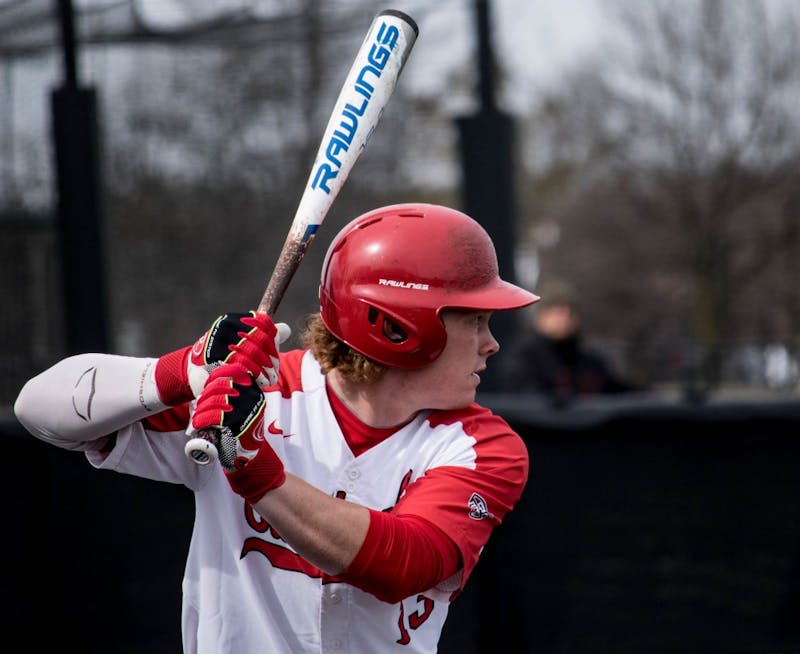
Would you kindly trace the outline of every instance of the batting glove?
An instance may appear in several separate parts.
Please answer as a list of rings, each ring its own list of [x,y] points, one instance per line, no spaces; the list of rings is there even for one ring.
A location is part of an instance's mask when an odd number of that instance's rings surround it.
[[[246,313],[227,313],[218,317],[207,332],[197,340],[193,346],[188,346],[162,356],[157,363],[155,374],[156,383],[161,399],[168,405],[177,405],[191,400],[199,396],[211,371],[224,363],[239,362],[253,374],[261,388],[276,384],[278,373],[278,348],[292,334],[289,326],[283,323],[275,324],[266,313],[251,311]]]
[[[281,323],[276,325],[265,312],[250,311],[246,313],[227,313],[220,316],[215,320],[211,327],[192,347],[188,370],[189,383],[195,395],[199,395],[211,371],[224,363],[235,362],[241,363],[255,378],[261,389],[277,384],[279,361],[278,348],[289,336],[291,331],[287,324]]]
[[[264,393],[258,386],[250,372],[239,363],[230,363],[218,367],[212,371],[198,400],[191,424],[190,436],[199,431],[213,430],[220,462],[225,470],[233,490],[252,503],[256,502],[269,490],[281,485],[285,480],[285,471],[282,463],[264,437],[263,419],[266,402]]]

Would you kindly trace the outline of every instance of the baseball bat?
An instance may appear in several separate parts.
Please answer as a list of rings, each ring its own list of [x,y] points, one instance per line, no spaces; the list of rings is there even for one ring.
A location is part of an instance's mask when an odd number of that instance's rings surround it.
[[[274,315],[294,275],[330,208],[377,125],[392,93],[418,35],[418,25],[409,15],[397,10],[388,9],[378,13],[372,22],[340,91],[330,117],[288,233],[257,310]],[[205,465],[219,458],[213,430],[205,430],[187,442],[184,453],[194,462]]]

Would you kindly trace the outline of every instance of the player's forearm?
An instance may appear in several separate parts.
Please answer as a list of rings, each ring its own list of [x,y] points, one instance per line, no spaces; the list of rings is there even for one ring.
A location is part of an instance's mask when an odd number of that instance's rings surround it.
[[[363,544],[370,522],[369,510],[354,503],[332,497],[291,474],[287,474],[285,483],[267,493],[256,503],[255,508],[301,556],[328,574],[336,575],[348,566]]]
[[[391,604],[432,587],[453,576],[462,566],[461,554],[454,541],[436,526],[415,515],[400,515],[370,510],[354,503],[334,498],[314,488],[296,476],[287,474],[284,485],[266,493],[254,507],[301,556],[321,569]]]
[[[160,399],[155,384],[153,371],[157,360],[104,354],[80,354],[63,360],[28,381],[22,389],[15,403],[14,410],[19,421],[34,436],[66,449],[95,449],[97,441],[123,427],[164,409],[166,405]]]

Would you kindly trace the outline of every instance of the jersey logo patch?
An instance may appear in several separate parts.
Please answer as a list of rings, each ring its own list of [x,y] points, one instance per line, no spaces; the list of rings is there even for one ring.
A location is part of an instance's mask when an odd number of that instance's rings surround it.
[[[470,498],[468,503],[469,509],[469,516],[471,519],[478,520],[494,517],[492,513],[488,511],[488,507],[486,501],[477,493],[473,493]]]

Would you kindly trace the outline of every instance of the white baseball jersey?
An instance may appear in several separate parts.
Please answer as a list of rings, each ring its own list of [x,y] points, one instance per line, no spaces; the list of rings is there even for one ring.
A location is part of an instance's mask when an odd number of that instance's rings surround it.
[[[309,352],[297,350],[281,354],[279,384],[266,392],[265,435],[287,470],[329,494],[375,509],[420,515],[440,527],[458,546],[464,566],[453,578],[393,605],[353,586],[336,580],[302,559],[248,503],[230,489],[220,465],[198,466],[183,454],[189,413],[186,406],[174,408],[119,430],[114,447],[108,452],[86,451],[86,455],[95,467],[185,485],[195,492],[196,514],[183,583],[182,632],[186,654],[254,653],[287,654],[435,653],[451,600],[460,592],[491,532],[519,498],[528,475],[528,455],[523,442],[501,418],[476,404],[456,411],[425,411],[392,435],[356,456],[351,452],[331,408],[320,368]],[[111,383],[100,369],[96,384]]]

